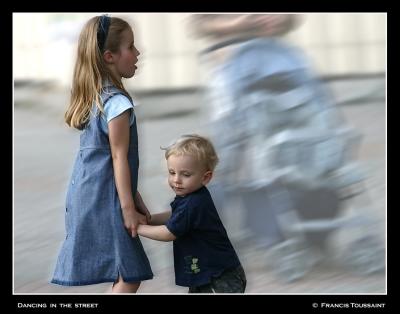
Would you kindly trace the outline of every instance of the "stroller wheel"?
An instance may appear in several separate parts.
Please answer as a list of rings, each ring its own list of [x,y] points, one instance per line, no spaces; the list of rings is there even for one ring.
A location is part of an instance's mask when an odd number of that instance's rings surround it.
[[[270,251],[270,256],[273,268],[284,281],[288,283],[298,280],[305,276],[315,264],[316,260],[312,258],[314,256],[310,249],[303,243],[295,239],[289,239],[272,247]]]
[[[366,236],[358,239],[349,245],[344,256],[345,263],[350,269],[358,274],[363,275],[370,275],[376,273],[383,272],[385,269],[385,249],[383,245],[378,241],[378,239],[372,236]]]

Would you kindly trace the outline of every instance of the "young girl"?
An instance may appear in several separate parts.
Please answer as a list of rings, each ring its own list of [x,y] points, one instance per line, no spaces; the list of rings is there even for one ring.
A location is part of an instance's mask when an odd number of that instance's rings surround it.
[[[105,16],[96,16],[89,20],[81,32],[78,45],[78,54],[74,72],[71,99],[64,118],[68,125],[82,131],[80,138],[80,148],[76,159],[67,193],[65,215],[66,237],[59,255],[52,283],[71,286],[95,284],[105,282],[113,282],[112,292],[136,292],[142,280],[152,279],[153,275],[149,262],[136,231],[139,223],[146,224],[150,215],[137,189],[139,159],[137,129],[132,100],[122,83],[122,78],[131,78],[135,73],[139,52],[135,47],[133,31],[128,23],[120,18]]]
[[[159,241],[173,241],[174,257],[175,279],[177,285],[189,287],[189,293],[244,293],[246,285],[246,277],[238,257],[229,239],[226,231],[220,219],[210,194],[206,186],[211,180],[218,158],[211,142],[205,138],[197,135],[184,135],[166,150],[165,156],[169,173],[168,181],[176,196],[171,205],[172,211],[165,212],[153,215],[150,220],[150,225],[139,225],[138,234]]]

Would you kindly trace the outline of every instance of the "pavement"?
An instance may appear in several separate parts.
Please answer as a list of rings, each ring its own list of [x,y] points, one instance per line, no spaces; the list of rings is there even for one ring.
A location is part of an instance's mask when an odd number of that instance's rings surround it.
[[[33,84],[28,82],[14,87],[14,152],[13,265],[13,293],[18,294],[46,294],[105,293],[111,284],[102,284],[78,287],[65,287],[49,284],[59,249],[64,237],[64,204],[66,188],[79,142],[79,132],[68,128],[62,120],[68,93],[65,89],[52,84]],[[139,189],[150,210],[154,213],[166,209],[174,196],[167,185],[164,158],[160,147],[168,144],[175,138],[184,133],[207,133],[207,119],[203,110],[204,96],[202,90],[190,90],[173,93],[133,94],[138,106],[135,111],[138,119],[139,144],[141,164],[139,182]],[[363,141],[357,157],[364,166],[368,174],[365,184],[370,203],[363,213],[374,221],[375,232],[385,244],[386,236],[386,108],[384,88],[385,84],[384,77],[365,80],[349,80],[333,81],[328,83],[336,98],[339,108],[349,123],[363,134]],[[301,280],[285,283],[268,263],[265,253],[258,250],[245,240],[236,236],[239,211],[234,209],[232,219],[225,224],[244,266],[248,280],[247,293],[262,294],[344,293],[381,294],[386,293],[386,274],[359,275],[343,267],[335,254],[326,258]],[[174,285],[172,244],[143,239],[143,244],[152,266],[155,276],[153,280],[143,282],[138,292],[143,294],[186,293],[187,289]],[[338,232],[332,246],[342,251],[342,244],[349,240],[351,235],[344,231]]]

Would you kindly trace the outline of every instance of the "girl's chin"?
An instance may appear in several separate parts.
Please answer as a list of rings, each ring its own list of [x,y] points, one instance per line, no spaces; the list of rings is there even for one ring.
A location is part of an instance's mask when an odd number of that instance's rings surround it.
[[[128,79],[133,77],[136,71],[136,67],[132,72],[122,76],[125,78]]]

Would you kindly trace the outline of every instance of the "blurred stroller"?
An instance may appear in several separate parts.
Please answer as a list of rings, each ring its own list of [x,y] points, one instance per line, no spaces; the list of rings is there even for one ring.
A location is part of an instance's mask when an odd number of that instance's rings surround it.
[[[360,274],[370,274],[385,270],[385,248],[376,236],[368,233],[371,223],[362,212],[348,214],[348,203],[355,197],[362,197],[364,176],[356,160],[356,153],[361,141],[361,135],[347,125],[334,104],[333,98],[318,79],[300,51],[274,38],[241,38],[218,44],[205,50],[203,56],[229,46],[229,57],[214,66],[210,76],[208,95],[214,109],[211,135],[220,156],[220,183],[210,189],[218,205],[223,208],[223,202],[232,197],[239,197],[245,209],[245,226],[260,249],[268,251],[268,261],[279,275],[288,282],[301,278],[312,269],[317,262],[329,252],[329,239],[333,232],[342,228],[361,228],[361,236],[352,241],[344,252],[342,261]]]

